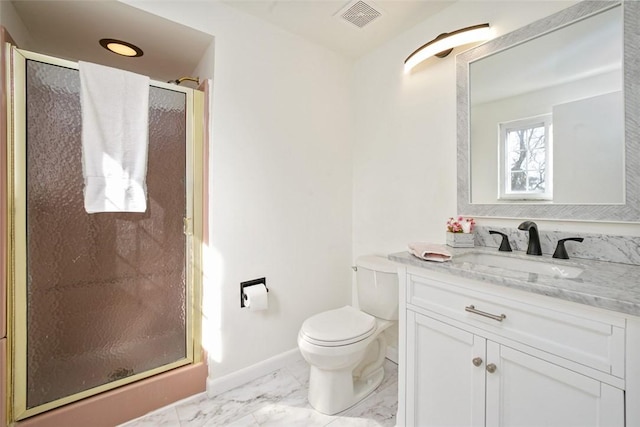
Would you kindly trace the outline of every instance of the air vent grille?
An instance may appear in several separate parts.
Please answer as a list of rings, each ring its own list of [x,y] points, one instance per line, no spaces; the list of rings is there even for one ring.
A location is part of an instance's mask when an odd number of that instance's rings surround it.
[[[341,17],[347,21],[360,28],[362,28],[377,18],[381,16],[381,13],[368,4],[363,1],[358,1],[347,7],[346,10],[341,13]]]

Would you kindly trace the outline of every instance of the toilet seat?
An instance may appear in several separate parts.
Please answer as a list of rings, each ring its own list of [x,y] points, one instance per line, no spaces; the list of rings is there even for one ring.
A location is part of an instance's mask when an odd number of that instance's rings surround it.
[[[335,347],[348,345],[365,339],[372,335],[376,329],[376,321],[374,317],[368,314],[362,312],[350,306],[346,306],[339,309],[326,311],[315,315],[307,319],[303,324],[300,333],[301,337],[311,344],[327,347]]]

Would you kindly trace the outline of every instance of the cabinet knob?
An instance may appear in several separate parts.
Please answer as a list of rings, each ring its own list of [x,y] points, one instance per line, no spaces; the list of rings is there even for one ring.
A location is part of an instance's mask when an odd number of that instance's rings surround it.
[[[497,368],[495,364],[491,363],[486,366],[486,370],[490,373],[494,373],[495,372]]]
[[[472,362],[474,366],[478,367],[482,365],[483,361],[480,357],[477,357],[473,359]]]

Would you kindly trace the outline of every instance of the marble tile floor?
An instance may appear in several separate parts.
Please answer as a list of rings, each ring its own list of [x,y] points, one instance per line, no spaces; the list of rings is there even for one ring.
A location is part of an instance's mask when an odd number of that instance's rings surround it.
[[[355,406],[333,416],[325,415],[315,411],[307,402],[307,391],[309,368],[304,359],[294,364],[271,373],[246,384],[211,398],[203,393],[158,410],[122,425],[119,427],[211,427],[215,426],[242,427],[274,426],[281,427],[311,427],[316,426],[345,427],[394,427],[397,408],[397,365],[389,360],[384,361],[385,376],[382,383],[377,390]]]

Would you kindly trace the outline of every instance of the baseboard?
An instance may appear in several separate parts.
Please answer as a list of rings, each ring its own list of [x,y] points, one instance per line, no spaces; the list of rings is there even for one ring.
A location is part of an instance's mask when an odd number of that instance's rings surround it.
[[[77,427],[110,427],[124,423],[184,399],[190,399],[195,395],[205,391],[205,380],[207,373],[207,366],[203,363],[199,363],[185,366],[90,397],[26,419],[15,424],[16,427],[49,427],[54,426]]]
[[[268,374],[274,371],[285,367],[302,359],[301,355],[297,347],[290,350],[230,374],[217,378],[208,377],[206,383],[207,394],[210,398]]]
[[[301,355],[297,347],[290,350],[230,374],[217,378],[208,377],[206,381],[206,389],[208,397],[213,397],[254,380],[272,372],[290,365],[302,359]],[[397,364],[399,359],[397,348],[388,346],[386,352],[386,358]]]
[[[386,354],[386,358],[397,364],[399,359],[398,349],[394,347],[388,346],[387,347]]]

